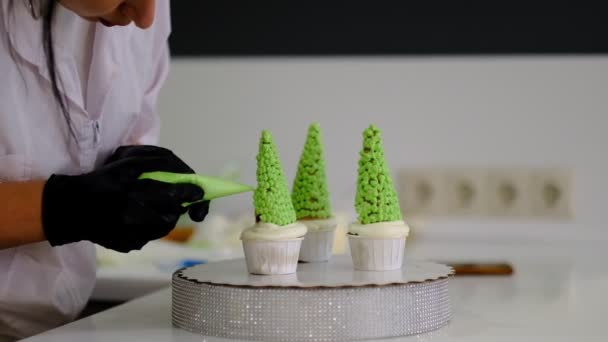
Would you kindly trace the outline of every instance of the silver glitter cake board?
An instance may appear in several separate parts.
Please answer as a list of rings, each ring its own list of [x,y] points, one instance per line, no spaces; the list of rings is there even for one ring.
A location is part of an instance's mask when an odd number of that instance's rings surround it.
[[[349,256],[336,256],[329,263],[299,264],[297,274],[281,276],[248,275],[244,260],[233,260],[192,267],[175,272],[172,285],[172,320],[174,326],[206,336],[220,337],[235,340],[260,341],[345,341],[378,339],[418,334],[435,330],[447,324],[451,318],[452,314],[448,291],[448,279],[454,273],[450,267],[434,263],[418,261],[408,261],[401,270],[382,272],[366,272],[353,270]]]

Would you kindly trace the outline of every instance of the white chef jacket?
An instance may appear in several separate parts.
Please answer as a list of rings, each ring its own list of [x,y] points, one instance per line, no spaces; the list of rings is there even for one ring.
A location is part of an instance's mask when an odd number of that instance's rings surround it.
[[[57,67],[61,76],[76,138],[69,138],[67,125],[53,97],[41,39],[42,21],[34,19],[21,0],[14,1],[14,7],[9,12],[7,0],[0,1],[0,182],[46,179],[53,173],[76,174],[88,172],[99,166],[114,149],[123,144],[155,144],[158,138],[159,122],[156,110],[156,99],[161,86],[167,75],[169,57],[167,39],[170,32],[169,1],[157,1],[156,19],[151,29],[141,30],[134,26],[109,28],[95,23],[87,84],[83,85],[78,73],[82,66],[62,41],[62,34],[71,30],[60,21],[53,23]],[[43,242],[0,251],[0,337],[25,337],[65,323],[75,318],[85,305],[94,287],[96,262],[94,246],[86,241],[53,248],[47,242]],[[86,229],[88,222],[82,222],[82,229]]]

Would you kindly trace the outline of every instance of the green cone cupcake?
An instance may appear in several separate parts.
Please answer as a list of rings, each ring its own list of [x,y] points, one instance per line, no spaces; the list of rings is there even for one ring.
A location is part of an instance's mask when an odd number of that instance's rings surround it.
[[[363,132],[363,145],[360,155],[355,206],[358,216],[358,221],[350,225],[348,234],[353,262],[355,269],[371,271],[380,271],[397,269],[402,267],[406,238],[409,233],[409,228],[402,219],[398,197],[394,186],[390,172],[385,160],[380,129],[372,125]]]
[[[296,213],[293,207],[281,163],[271,133],[266,130],[262,132],[257,159],[257,178],[258,186],[254,193],[254,203],[256,219],[256,224],[244,231],[241,235],[248,271],[253,274],[266,274],[271,275],[295,273],[301,244],[306,231],[306,226],[296,222]]]
[[[327,261],[331,258],[336,222],[332,215],[330,197],[327,184],[324,154],[324,148],[319,124],[313,123],[309,127],[305,144],[299,162],[292,190],[292,201],[298,221],[306,226],[308,231],[302,244],[299,261],[310,262],[322,262]]]

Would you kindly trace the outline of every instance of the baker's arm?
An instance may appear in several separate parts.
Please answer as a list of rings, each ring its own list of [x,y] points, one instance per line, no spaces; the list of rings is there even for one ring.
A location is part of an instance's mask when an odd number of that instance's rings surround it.
[[[90,241],[111,249],[123,252],[142,248],[148,241],[158,239],[166,235],[174,228],[177,221],[189,208],[182,207],[182,203],[196,202],[204,198],[204,192],[200,187],[190,184],[171,184],[138,178],[144,172],[161,171],[182,173],[191,170],[187,165],[173,154],[167,154],[163,156],[131,156],[106,165],[89,173],[78,175],[52,175],[47,181],[12,182],[0,183],[0,249],[10,248],[30,243],[46,240],[53,246],[57,246],[82,241]]]
[[[42,226],[41,212],[42,204],[42,195],[45,181],[27,181],[25,182],[12,182],[0,183],[0,220],[0,249],[10,248],[25,244],[43,241],[45,238]]]

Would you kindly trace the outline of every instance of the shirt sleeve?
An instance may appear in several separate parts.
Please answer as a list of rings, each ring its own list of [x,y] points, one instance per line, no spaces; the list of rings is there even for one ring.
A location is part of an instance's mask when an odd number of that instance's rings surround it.
[[[154,145],[158,144],[160,131],[160,120],[157,108],[157,99],[160,91],[168,75],[170,60],[170,56],[168,43],[168,39],[171,29],[169,1],[157,1],[157,14],[154,25],[154,30],[152,42],[151,65],[149,76],[145,83],[144,93],[140,112],[128,139],[128,144],[150,145]]]

